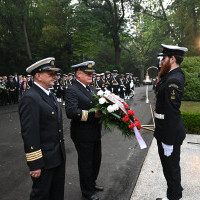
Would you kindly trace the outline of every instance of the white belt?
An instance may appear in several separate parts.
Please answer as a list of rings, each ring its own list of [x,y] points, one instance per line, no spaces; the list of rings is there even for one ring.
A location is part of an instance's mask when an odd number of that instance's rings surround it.
[[[155,118],[162,119],[164,119],[164,114],[157,114],[155,111],[154,114]]]

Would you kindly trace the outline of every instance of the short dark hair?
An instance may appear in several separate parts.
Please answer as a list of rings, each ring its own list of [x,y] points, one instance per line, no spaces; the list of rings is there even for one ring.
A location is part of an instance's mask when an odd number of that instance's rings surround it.
[[[176,59],[176,63],[180,65],[181,64],[183,60],[183,56],[174,55],[176,56],[174,56]]]

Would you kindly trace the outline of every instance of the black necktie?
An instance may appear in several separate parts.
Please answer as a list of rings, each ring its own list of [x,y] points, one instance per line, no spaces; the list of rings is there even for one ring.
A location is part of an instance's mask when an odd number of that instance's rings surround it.
[[[90,93],[91,91],[89,85],[87,85],[86,88]]]
[[[50,91],[49,96],[54,105],[57,107],[56,101],[52,93]]]

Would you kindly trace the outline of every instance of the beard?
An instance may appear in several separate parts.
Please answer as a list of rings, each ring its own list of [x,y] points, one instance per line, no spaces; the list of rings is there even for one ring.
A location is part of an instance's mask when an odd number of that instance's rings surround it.
[[[169,72],[171,68],[171,65],[169,59],[166,63],[161,65],[161,68],[159,74],[162,76]]]

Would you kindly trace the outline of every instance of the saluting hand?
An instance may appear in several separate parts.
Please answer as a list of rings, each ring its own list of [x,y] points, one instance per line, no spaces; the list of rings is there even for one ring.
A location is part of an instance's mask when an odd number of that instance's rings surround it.
[[[101,111],[97,110],[95,112],[95,118],[101,118],[102,114]]]
[[[39,178],[41,174],[41,169],[37,169],[39,170],[31,171],[30,170],[30,175],[35,178]]]

